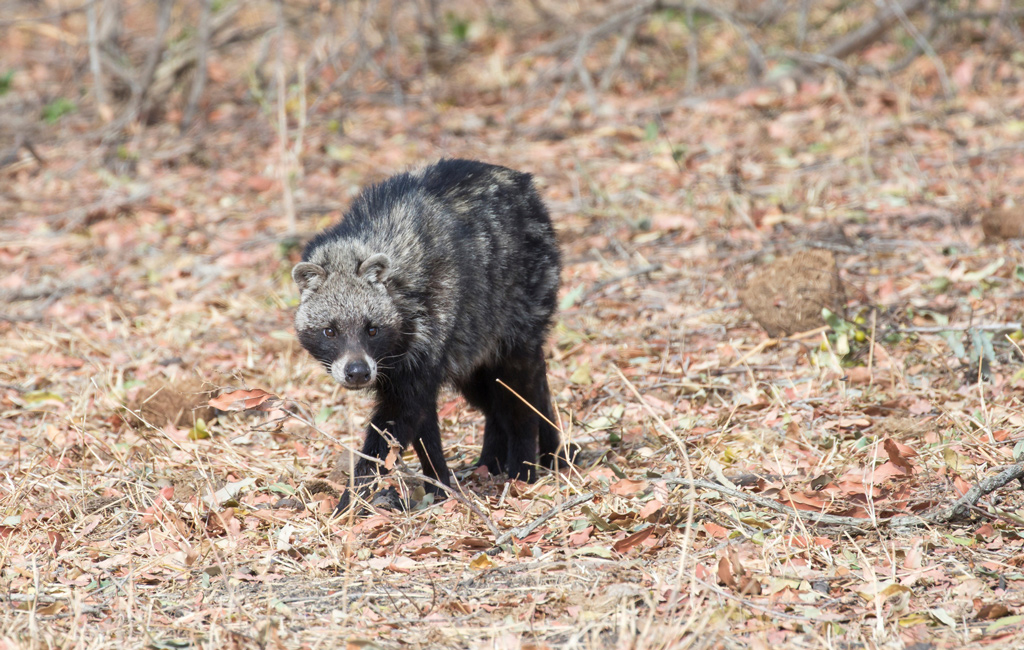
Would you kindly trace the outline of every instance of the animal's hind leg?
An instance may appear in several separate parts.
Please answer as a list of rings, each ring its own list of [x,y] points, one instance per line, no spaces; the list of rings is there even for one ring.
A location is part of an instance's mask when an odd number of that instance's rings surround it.
[[[508,430],[507,423],[494,416],[496,392],[503,389],[496,383],[496,376],[493,369],[484,367],[478,370],[466,381],[458,387],[470,404],[484,413],[486,419],[481,454],[476,466],[486,466],[491,474],[498,474],[503,471],[508,450]]]
[[[535,355],[531,352],[511,356],[504,361],[495,374],[507,385],[495,388],[494,418],[507,428],[507,452],[505,458],[505,468],[510,478],[531,481],[536,477],[535,469],[540,431],[539,427],[542,421],[534,408],[540,409],[543,404],[537,398],[541,388],[539,381],[544,379],[543,374],[537,375]]]
[[[546,364],[542,350],[538,349],[532,359],[530,370],[534,392],[529,398],[540,413],[538,429],[539,464],[550,469],[557,469],[571,466],[579,448],[576,444],[562,446],[559,431],[555,425],[557,421],[553,408],[547,377]]]

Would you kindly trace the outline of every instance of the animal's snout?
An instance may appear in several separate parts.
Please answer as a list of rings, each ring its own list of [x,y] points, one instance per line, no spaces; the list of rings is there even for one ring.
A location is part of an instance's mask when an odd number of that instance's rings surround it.
[[[346,382],[352,384],[364,384],[369,382],[371,378],[371,370],[368,364],[362,360],[356,360],[348,363],[344,366],[344,374]]]

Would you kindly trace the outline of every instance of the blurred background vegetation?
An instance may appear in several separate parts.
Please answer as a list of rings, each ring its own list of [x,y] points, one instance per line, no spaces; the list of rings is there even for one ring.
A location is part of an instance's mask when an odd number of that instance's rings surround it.
[[[212,116],[258,108],[276,128],[295,132],[313,124],[344,133],[346,110],[369,103],[392,106],[415,105],[443,112],[445,107],[500,103],[506,106],[504,127],[549,137],[592,121],[616,109],[609,96],[646,101],[654,114],[702,98],[734,95],[754,86],[791,84],[813,74],[833,74],[846,84],[863,77],[889,78],[906,73],[902,84],[926,96],[954,100],[957,86],[950,80],[961,52],[979,48],[993,55],[974,82],[1016,83],[999,70],[1000,61],[1010,61],[1017,72],[1024,63],[1021,28],[1024,6],[1019,0],[783,0],[578,2],[573,0],[385,0],[315,1],[155,0],[0,0],[0,155],[7,165],[34,152],[34,143],[69,137],[89,137],[114,150],[105,160],[117,161],[117,146],[138,130],[159,126],[185,134],[202,129]]]

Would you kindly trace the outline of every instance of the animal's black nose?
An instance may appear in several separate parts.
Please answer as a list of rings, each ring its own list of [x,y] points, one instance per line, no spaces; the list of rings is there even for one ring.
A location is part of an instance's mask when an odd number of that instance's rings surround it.
[[[366,361],[358,360],[347,363],[344,369],[346,382],[357,384],[367,383],[371,377],[370,369]]]

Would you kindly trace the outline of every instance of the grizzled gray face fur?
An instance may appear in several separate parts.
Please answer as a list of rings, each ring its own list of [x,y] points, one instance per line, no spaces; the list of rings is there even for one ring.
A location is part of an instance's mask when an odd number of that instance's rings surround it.
[[[390,295],[387,282],[390,263],[389,257],[383,253],[367,254],[358,250],[338,250],[346,247],[334,246],[330,255],[316,256],[295,266],[291,275],[300,289],[301,301],[294,321],[300,341],[325,368],[334,379],[347,388],[356,389],[373,385],[382,366],[386,366],[400,327],[401,318]]]

